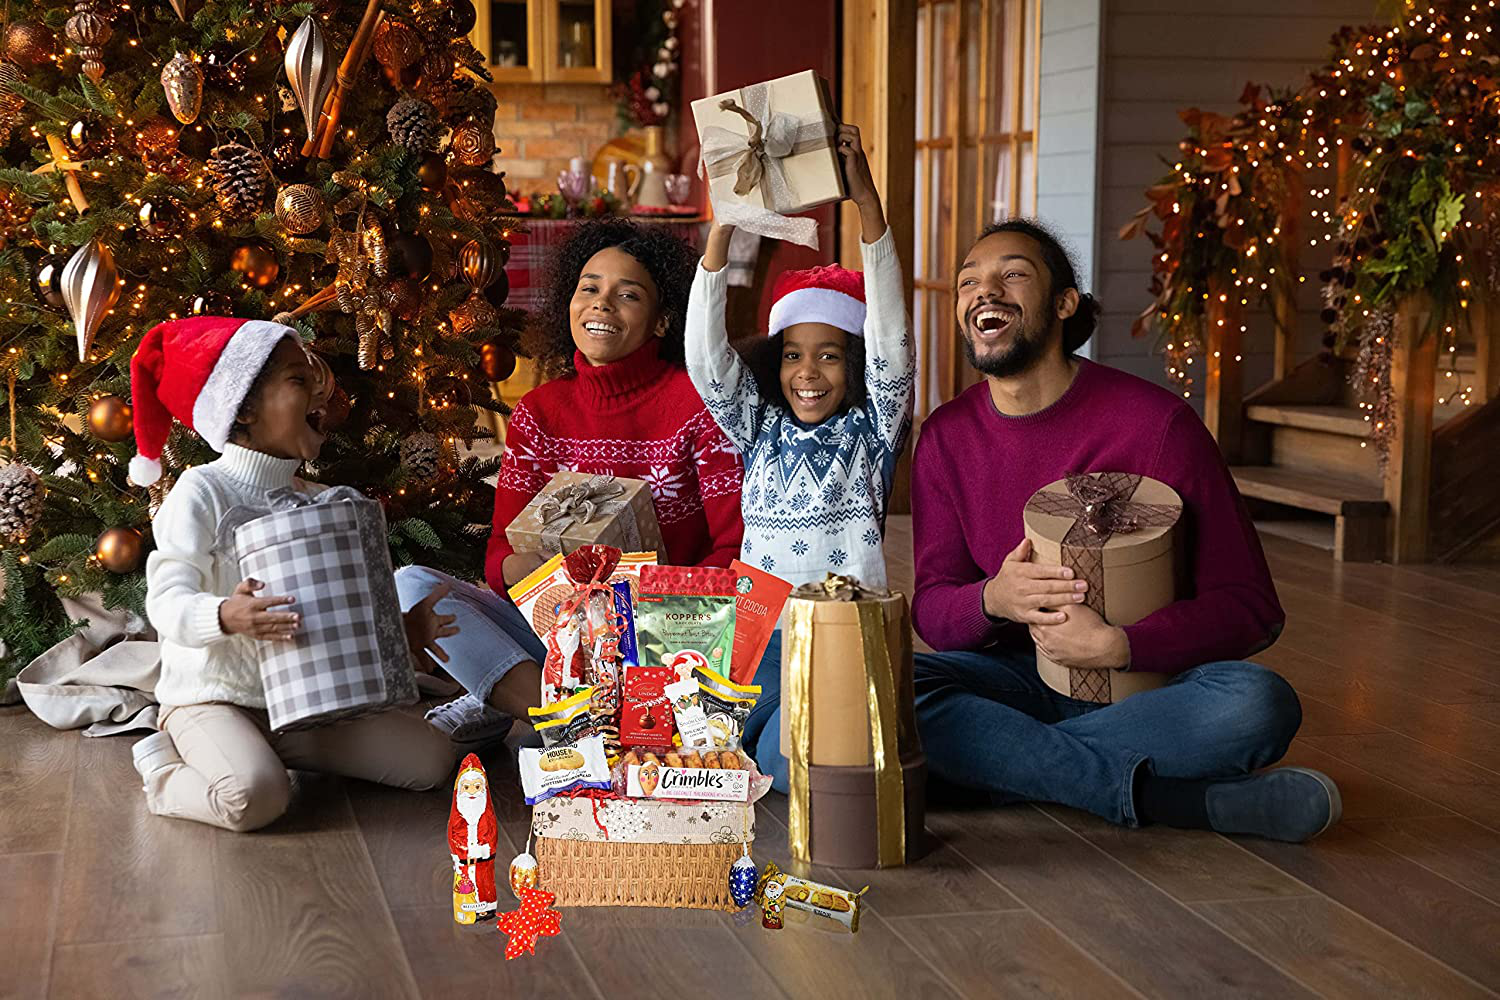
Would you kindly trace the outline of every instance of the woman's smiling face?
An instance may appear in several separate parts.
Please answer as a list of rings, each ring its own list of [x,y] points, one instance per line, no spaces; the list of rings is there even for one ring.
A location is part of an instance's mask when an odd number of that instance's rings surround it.
[[[661,334],[667,325],[660,313],[657,287],[648,270],[631,255],[612,246],[595,254],[582,268],[570,305],[570,329],[575,346],[590,364],[597,366],[619,360],[635,352],[652,336]]]

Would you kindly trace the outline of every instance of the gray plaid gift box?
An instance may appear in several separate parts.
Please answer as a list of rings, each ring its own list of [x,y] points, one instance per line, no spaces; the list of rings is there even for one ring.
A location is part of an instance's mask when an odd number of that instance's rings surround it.
[[[381,505],[349,487],[336,487],[311,498],[290,488],[271,492],[268,508],[234,507],[224,515],[217,530],[220,552],[237,561],[241,577],[265,582],[264,594],[294,597],[303,625],[293,641],[256,641],[271,727],[277,731],[306,728],[412,703],[419,699],[414,667],[406,639],[387,541],[386,523]]]

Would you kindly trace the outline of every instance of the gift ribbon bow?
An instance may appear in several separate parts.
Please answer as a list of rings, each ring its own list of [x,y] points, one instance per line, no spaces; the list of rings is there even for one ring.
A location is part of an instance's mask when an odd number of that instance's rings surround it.
[[[856,602],[863,659],[866,670],[866,693],[875,776],[879,866],[884,867],[904,865],[906,855],[905,785],[900,760],[900,738],[895,671],[887,638],[884,608],[880,600],[892,596],[886,591],[864,587],[851,578],[829,574],[825,580],[800,586],[790,595],[788,607],[790,694],[782,709],[790,712],[788,840],[791,855],[800,861],[810,861],[810,787],[808,770],[812,739],[811,666],[813,643],[813,614],[816,601]]]
[[[312,496],[290,487],[280,487],[267,493],[264,505],[236,505],[225,512],[217,526],[215,548],[217,552],[228,554],[235,553],[234,533],[238,528],[250,522],[269,515],[316,505],[337,502],[366,502],[370,499],[351,486],[335,486]]]
[[[553,554],[563,552],[563,535],[569,530],[592,522],[596,517],[622,515],[625,535],[618,547],[629,552],[639,547],[640,535],[633,507],[624,499],[625,489],[612,475],[596,475],[583,482],[562,487],[547,495],[536,511],[544,550]]]
[[[743,197],[759,189],[763,206],[741,202],[714,205],[718,220],[750,232],[817,249],[817,221],[807,218],[788,218],[774,210],[779,206],[795,204],[795,194],[787,179],[782,161],[787,157],[831,146],[834,134],[830,123],[820,116],[804,119],[771,109],[771,86],[765,82],[740,89],[740,103],[726,98],[719,103],[720,109],[743,117],[749,125],[748,135],[711,125],[704,128],[701,137],[700,173],[712,178],[735,175],[734,193]]]
[[[1041,489],[1030,498],[1025,510],[1075,519],[1061,542],[1062,564],[1074,571],[1076,577],[1089,583],[1084,603],[1103,618],[1105,614],[1103,548],[1115,534],[1129,534],[1148,527],[1170,527],[1180,518],[1181,505],[1144,503],[1132,500],[1143,476],[1123,473],[1072,473],[1065,476],[1065,493]],[[1075,699],[1096,703],[1111,703],[1110,670],[1100,669],[1070,669],[1070,695]]]

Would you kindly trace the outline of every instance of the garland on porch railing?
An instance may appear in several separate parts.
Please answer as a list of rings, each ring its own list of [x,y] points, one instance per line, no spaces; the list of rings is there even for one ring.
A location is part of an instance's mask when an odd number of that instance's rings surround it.
[[[1284,281],[1293,280],[1286,261],[1293,248],[1287,234],[1299,190],[1313,200],[1311,247],[1331,243],[1332,264],[1321,272],[1325,353],[1357,348],[1352,378],[1382,460],[1395,429],[1390,377],[1394,312],[1416,295],[1430,302],[1430,323],[1445,361],[1440,401],[1469,402],[1472,390],[1454,368],[1457,339],[1476,297],[1500,289],[1500,229],[1495,202],[1500,196],[1500,16],[1495,3],[1405,3],[1393,27],[1344,28],[1333,37],[1331,57],[1298,92],[1263,100],[1259,89],[1246,88],[1242,112],[1227,118],[1194,110],[1182,114],[1190,129],[1179,164],[1146,194],[1151,204],[1120,232],[1124,239],[1144,230],[1154,243],[1152,303],[1132,330],[1138,336],[1153,330],[1161,340],[1168,375],[1186,396],[1192,394],[1192,365],[1206,341],[1204,324],[1215,288],[1267,293],[1273,266]],[[1145,227],[1152,215],[1162,223],[1156,231]],[[1240,294],[1241,306],[1255,296]]]

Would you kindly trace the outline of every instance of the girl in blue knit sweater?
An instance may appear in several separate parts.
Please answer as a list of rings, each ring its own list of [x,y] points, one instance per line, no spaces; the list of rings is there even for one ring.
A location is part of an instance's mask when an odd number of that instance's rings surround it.
[[[899,262],[856,126],[842,125],[837,140],[850,196],[860,211],[864,273],[831,266],[783,274],[774,288],[768,339],[745,361],[729,344],[725,321],[728,228],[715,225],[691,291],[686,339],[688,372],[714,419],[745,456],[742,559],[795,584],[821,579],[829,571],[852,576],[869,586],[885,587],[884,521],[895,468],[912,423],[914,360]]]

